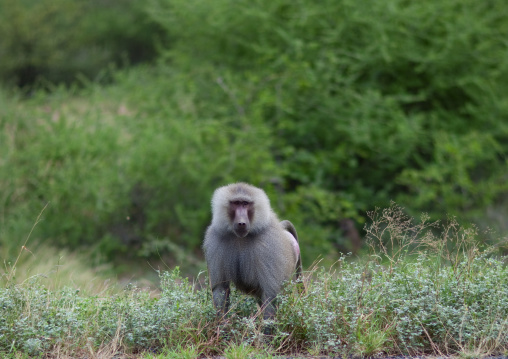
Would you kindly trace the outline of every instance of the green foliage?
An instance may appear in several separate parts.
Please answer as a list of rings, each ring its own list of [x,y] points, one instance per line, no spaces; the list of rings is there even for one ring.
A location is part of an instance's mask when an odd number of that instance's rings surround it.
[[[219,185],[244,179],[256,183],[268,182],[277,172],[269,153],[272,140],[267,128],[260,120],[248,121],[234,113],[222,118],[194,116],[186,107],[193,106],[192,95],[176,86],[168,91],[165,83],[171,75],[183,86],[194,86],[179,81],[178,74],[167,73],[163,81],[153,82],[151,97],[139,90],[139,78],[151,71],[141,69],[133,75],[124,74],[125,89],[111,88],[109,92],[92,85],[75,96],[58,87],[50,95],[35,93],[32,99],[22,104],[14,99],[2,111],[6,114],[0,118],[1,135],[0,148],[5,155],[0,167],[1,207],[8,224],[3,230],[11,245],[19,242],[30,227],[29,223],[45,204],[49,205],[37,231],[37,237],[74,248],[81,246],[96,248],[106,258],[125,253],[149,258],[160,255],[169,261],[183,262],[188,251],[200,247],[204,230],[210,219],[210,199],[214,188]],[[130,103],[139,103],[139,108],[131,107]],[[104,101],[105,94],[111,99]]]
[[[2,64],[0,68],[0,74],[3,79],[13,80],[19,83],[25,83],[29,81],[34,81],[38,69],[45,70],[50,66],[54,66],[64,72],[69,59],[67,54],[76,51],[75,44],[78,33],[77,28],[72,26],[78,22],[81,11],[81,3],[63,0],[34,2],[10,0],[2,0],[0,4],[0,35],[2,39],[0,47],[0,55],[2,59]]]
[[[124,348],[139,349],[159,346],[171,332],[170,341],[172,336],[180,338],[192,335],[202,318],[213,318],[215,313],[210,304],[204,291],[194,292],[189,284],[181,279],[176,271],[171,274],[161,275],[161,299],[152,299],[148,292],[142,292],[134,288],[127,288],[124,293],[105,298],[80,296],[77,290],[67,289],[51,292],[38,283],[33,281],[21,287],[12,286],[0,288],[0,304],[3,309],[4,314],[0,320],[1,335],[0,340],[0,351],[9,352],[16,348],[34,355],[49,351],[53,348],[64,347],[75,352],[87,347],[91,350],[98,350],[103,344],[108,345],[120,340]],[[81,334],[79,338],[73,336],[77,333]]]
[[[300,224],[297,227],[300,245],[305,252],[304,257],[307,261],[312,260],[322,256],[325,261],[333,263],[338,256],[333,246],[338,246],[350,252],[352,250],[350,241],[344,237],[340,227],[339,220],[345,218],[349,218],[353,219],[358,223],[363,223],[363,217],[359,215],[354,207],[354,195],[350,195],[340,192],[335,192],[314,186],[308,186],[306,187],[299,187],[293,192],[286,194],[283,199],[284,203],[282,210],[287,218],[291,218],[292,223]]]
[[[433,217],[445,218],[448,212],[489,225],[484,210],[498,208],[498,225],[506,227],[508,128],[506,124],[508,71],[506,35],[508,20],[503,1],[435,0],[419,3],[396,0],[375,3],[347,0],[318,2],[278,0],[234,1],[171,0],[86,2],[64,0],[35,2],[3,0],[0,4],[1,55],[0,76],[15,77],[19,67],[45,69],[45,74],[78,68],[77,62],[95,69],[110,61],[120,62],[124,51],[129,58],[151,53],[157,44],[161,50],[157,65],[107,72],[114,84],[105,88],[82,79],[80,89],[46,85],[50,93],[33,90],[24,102],[13,95],[0,94],[0,149],[5,155],[0,163],[0,207],[3,212],[2,242],[19,242],[35,215],[47,202],[51,202],[38,234],[46,240],[75,247],[92,247],[109,259],[114,256],[161,257],[171,265],[185,262],[199,266],[196,254],[210,216],[208,203],[214,187],[241,179],[266,189],[279,216],[294,221],[301,238],[304,263],[309,264],[320,255],[331,262],[352,247],[338,224],[341,219],[352,218],[359,228],[365,221],[366,211],[395,199],[415,212],[426,211]],[[34,54],[27,56],[25,42]]]
[[[152,0],[149,8],[151,16],[166,29],[173,42],[166,54],[174,63],[187,68],[193,68],[212,63],[219,71],[231,68],[236,74],[236,83],[250,81],[257,84],[258,89],[245,113],[261,112],[278,137],[272,152],[283,166],[285,182],[290,190],[315,186],[345,198],[345,193],[353,193],[348,205],[360,213],[374,205],[383,205],[392,199],[413,204],[412,211],[426,210],[441,216],[452,209],[471,216],[506,193],[508,127],[505,120],[508,110],[504,96],[508,89],[505,34],[508,30],[508,20],[503,1],[484,2],[453,0],[420,3],[394,0],[373,3],[364,1],[252,1]]]
[[[186,347],[181,345],[177,345],[176,348],[167,348],[166,346],[162,353],[156,355],[154,354],[150,354],[142,358],[151,359],[194,359],[199,357],[199,353],[195,347],[191,345]]]
[[[499,350],[506,350],[507,343],[502,338],[506,337],[508,308],[506,298],[508,283],[505,279],[507,268],[505,263],[488,255],[493,248],[479,248],[478,243],[478,233],[470,228],[465,228],[452,221],[442,226],[439,235],[435,235],[431,230],[438,227],[438,223],[427,224],[425,215],[419,223],[403,214],[400,207],[395,205],[372,216],[372,220],[366,228],[373,251],[365,262],[350,262],[341,257],[335,272],[320,271],[307,285],[307,293],[301,294],[296,290],[291,291],[282,299],[279,317],[288,342],[319,343],[320,350],[342,354],[350,352],[367,356],[383,353],[400,353],[414,355],[430,350],[439,355],[472,351],[480,355]]]
[[[506,172],[505,148],[495,137],[495,133],[483,133],[475,130],[463,135],[459,135],[439,131],[435,135],[432,162],[428,163],[424,171],[413,168],[408,168],[403,171],[400,177],[400,183],[406,185],[413,190],[408,194],[401,194],[401,197],[409,201],[410,196],[415,199],[414,205],[421,209],[431,208],[436,199],[448,208],[454,208],[463,213],[479,213],[478,209],[483,209],[499,200],[498,195],[507,193],[507,185],[505,180]],[[482,178],[487,171],[489,179]]]
[[[142,8],[134,1],[96,1],[48,0],[34,1],[0,0],[0,56],[2,60],[0,67],[0,80],[22,86],[33,86],[35,82],[42,79],[53,82],[73,83],[80,74],[92,78],[105,76],[104,69],[111,64],[123,65],[153,59],[156,53],[155,48],[159,30],[154,24],[149,22]]]

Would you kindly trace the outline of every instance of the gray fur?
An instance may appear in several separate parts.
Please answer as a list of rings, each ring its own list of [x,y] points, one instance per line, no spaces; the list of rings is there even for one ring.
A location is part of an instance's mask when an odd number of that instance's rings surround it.
[[[212,222],[206,231],[203,247],[207,263],[214,304],[218,310],[220,314],[226,314],[229,306],[230,282],[234,283],[236,288],[247,294],[255,296],[259,304],[266,307],[264,314],[265,319],[273,318],[275,314],[275,308],[272,302],[281,289],[284,281],[290,280],[296,270],[297,278],[301,273],[301,259],[299,253],[295,253],[293,240],[285,231],[289,232],[298,241],[295,227],[288,221],[280,222],[276,215],[271,209],[269,200],[264,191],[247,183],[235,183],[217,189],[212,198]],[[232,224],[227,212],[230,201],[245,200],[252,202],[254,211],[249,232],[245,237],[241,238],[236,236],[232,229]]]

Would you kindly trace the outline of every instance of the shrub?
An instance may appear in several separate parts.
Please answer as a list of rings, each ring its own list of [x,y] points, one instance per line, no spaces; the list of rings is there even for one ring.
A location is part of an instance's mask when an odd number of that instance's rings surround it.
[[[308,265],[322,252],[336,259],[336,248],[347,253],[350,249],[337,221],[352,217],[360,227],[367,209],[386,205],[391,199],[410,204],[412,212],[427,211],[433,217],[443,217],[450,212],[485,224],[485,208],[498,208],[501,220],[506,206],[506,130],[502,120],[507,107],[501,94],[506,93],[505,35],[507,23],[501,1],[481,3],[470,0],[431,1],[421,4],[392,0],[374,4],[358,1],[291,2],[286,0],[245,2],[225,0],[213,1],[151,0],[141,8],[128,2],[112,6],[136,7],[118,18],[112,8],[96,7],[103,20],[96,22],[85,16],[79,25],[99,34],[107,33],[116,39],[133,16],[143,29],[144,10],[149,14],[147,26],[165,29],[159,64],[110,73],[116,84],[105,88],[83,82],[84,90],[53,88],[50,96],[34,90],[28,102],[4,99],[0,149],[9,154],[0,165],[0,188],[7,220],[4,230],[12,239],[25,231],[22,224],[50,200],[51,204],[40,232],[47,239],[72,246],[93,245],[108,257],[118,253],[147,257],[171,252],[169,263],[181,262],[191,250],[197,250],[210,215],[207,203],[215,186],[242,179],[266,188],[279,214],[295,222],[302,240],[304,260]],[[30,14],[36,5],[20,2],[11,8],[28,7],[23,16],[45,16],[43,11]],[[96,11],[82,3],[67,4],[69,12]],[[73,32],[57,31],[56,48]],[[134,32],[143,38],[152,31],[147,29]],[[187,255],[189,264],[196,257]]]
[[[346,204],[360,214],[376,205],[384,206],[391,198],[403,203],[410,201],[415,212],[424,211],[443,217],[450,211],[464,212],[470,219],[498,199],[506,197],[506,172],[507,134],[501,119],[507,110],[502,94],[506,93],[506,44],[504,40],[508,22],[502,1],[484,2],[453,0],[410,3],[400,0],[377,2],[354,1],[294,2],[285,0],[252,2],[223,0],[210,3],[205,1],[153,0],[148,7],[152,18],[165,28],[173,43],[166,55],[174,64],[189,69],[212,65],[218,72],[232,70],[232,82],[246,93],[255,88],[248,101],[239,101],[247,116],[261,112],[277,138],[272,152],[283,166],[285,187],[290,192],[315,186],[340,198],[352,198],[336,203],[342,213],[349,210]]]
[[[91,247],[107,258],[131,255],[148,258],[161,255],[169,262],[183,262],[182,256],[199,247],[210,216],[209,202],[214,188],[231,181],[247,180],[257,183],[267,182],[278,173],[269,153],[272,137],[261,120],[250,121],[235,114],[223,118],[194,116],[185,106],[193,106],[192,95],[180,88],[193,85],[182,81],[178,73],[166,73],[164,79],[157,82],[150,70],[141,68],[133,74],[124,74],[124,88],[101,89],[93,84],[75,94],[56,87],[51,95],[36,91],[31,99],[21,103],[14,99],[2,111],[7,115],[0,120],[3,130],[0,147],[6,155],[0,166],[0,187],[3,194],[2,209],[8,224],[4,229],[7,238],[14,238],[18,244],[31,226],[30,222],[45,204],[50,203],[34,237],[75,248]],[[152,92],[146,94],[140,86],[139,79],[148,74],[152,82]],[[166,85],[173,77],[176,85],[168,90]],[[189,261],[193,266],[200,260],[194,256]]]
[[[44,0],[35,2],[25,1],[1,0],[0,5],[0,54],[2,61],[0,68],[0,78],[3,82],[20,86],[36,87],[41,85],[46,86],[46,81],[71,83],[81,76],[104,79],[107,74],[104,70],[111,65],[125,65],[154,59],[156,52],[155,48],[159,31],[156,25],[149,22],[142,8],[134,1],[78,1],[62,0],[52,1]]]
[[[287,346],[296,347],[316,343],[320,350],[330,353],[353,353],[368,356],[380,353],[415,355],[426,353],[449,355],[472,352],[481,355],[506,350],[506,340],[508,307],[505,299],[508,286],[506,279],[507,268],[503,261],[489,256],[493,248],[481,248],[478,244],[478,232],[471,228],[459,226],[454,220],[441,226],[436,222],[428,223],[425,214],[419,223],[403,213],[402,209],[395,204],[391,207],[371,214],[371,219],[366,228],[373,251],[365,262],[351,262],[341,257],[334,272],[317,271],[307,284],[307,293],[301,294],[294,290],[283,297],[278,318],[286,335],[283,339]],[[436,228],[441,230],[434,234]]]

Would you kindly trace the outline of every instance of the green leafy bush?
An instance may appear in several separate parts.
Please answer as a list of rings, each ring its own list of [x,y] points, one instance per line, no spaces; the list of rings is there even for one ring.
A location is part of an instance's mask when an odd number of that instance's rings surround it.
[[[46,203],[50,203],[37,230],[37,237],[53,243],[77,248],[82,246],[94,248],[107,258],[125,256],[162,257],[169,262],[183,262],[183,257],[200,246],[205,228],[210,219],[210,199],[214,188],[228,182],[246,180],[256,183],[269,182],[277,173],[269,152],[272,137],[264,124],[233,115],[221,118],[194,116],[192,94],[182,91],[181,86],[193,86],[182,81],[177,73],[168,73],[158,82],[149,69],[139,69],[134,75],[124,74],[124,88],[113,87],[105,91],[93,85],[75,95],[57,87],[51,95],[36,92],[31,100],[21,103],[14,100],[6,106],[0,124],[4,129],[0,146],[5,156],[0,166],[0,185],[2,189],[2,210],[9,225],[4,228],[6,238],[15,238],[9,246],[22,240],[36,215]],[[149,74],[152,92],[147,94],[140,87],[140,77]],[[167,81],[175,80],[175,87],[167,89]],[[187,261],[194,264],[200,260],[194,256]]]
[[[106,69],[112,65],[123,65],[154,59],[156,52],[155,47],[160,31],[156,25],[148,20],[143,9],[134,1],[83,1],[61,0],[53,1],[43,0],[35,2],[31,1],[1,0],[0,5],[0,56],[2,60],[0,67],[0,80],[6,83],[22,86],[44,85],[46,81],[72,83],[80,76],[105,79]]]
[[[443,225],[437,222],[428,222],[428,215],[423,215],[421,221],[417,222],[403,213],[403,209],[393,203],[391,207],[371,213],[371,218],[366,228],[372,252],[365,261],[351,262],[342,257],[334,271],[318,271],[307,286],[307,293],[301,294],[293,288],[283,299],[279,315],[288,346],[315,343],[323,352],[345,354],[352,352],[368,357],[380,353],[399,353],[411,355],[427,352],[450,355],[458,353],[480,355],[506,349],[506,338],[508,309],[506,298],[508,283],[505,279],[507,268],[503,261],[490,256],[494,248],[478,246],[478,230],[474,227],[462,227],[454,219]]]
[[[273,151],[284,171],[284,184],[291,192],[301,186],[305,188],[316,186],[343,198],[353,194],[349,203],[359,214],[376,205],[385,205],[391,199],[410,203],[413,211],[427,210],[440,217],[451,211],[460,211],[471,218],[501,196],[506,199],[506,160],[508,132],[504,119],[508,109],[503,95],[507,90],[507,67],[505,34],[508,30],[508,20],[502,1],[484,2],[454,0],[411,3],[401,0],[377,2],[355,1],[240,1],[222,0],[211,3],[205,1],[153,0],[149,8],[151,16],[166,29],[173,42],[166,54],[174,64],[187,68],[211,64],[219,71],[233,70],[233,83],[246,93],[255,88],[245,109],[247,115],[261,113],[277,138]]]
[[[206,318],[210,320],[214,313],[204,291],[194,292],[188,282],[183,281],[177,271],[161,275],[161,299],[152,299],[148,293],[135,288],[127,288],[124,293],[105,298],[80,296],[77,290],[65,289],[52,293],[36,282],[27,283],[22,287],[14,287],[0,288],[0,305],[5,313],[0,320],[1,335],[0,340],[0,348],[4,353],[11,351],[14,347],[34,355],[49,351],[55,348],[62,348],[76,352],[88,348],[92,351],[121,339],[123,348],[140,349],[147,349],[161,345],[169,333],[179,337],[190,335],[199,322]],[[74,336],[79,333],[79,337]]]
[[[152,0],[144,4],[108,2],[99,6],[62,0],[62,9],[26,2],[4,5],[5,29],[21,29],[35,39],[30,23],[39,24],[46,39],[37,43],[37,57],[57,56],[66,41],[79,46],[92,38],[117,52],[132,35],[148,44],[160,35],[161,53],[159,64],[110,73],[115,84],[105,87],[83,81],[84,89],[52,87],[50,95],[34,90],[27,102],[2,96],[0,149],[7,154],[0,164],[0,206],[5,212],[4,238],[22,238],[34,217],[47,202],[51,202],[39,235],[58,244],[93,246],[108,257],[129,254],[147,257],[171,252],[171,264],[196,261],[200,240],[210,217],[208,201],[215,186],[244,179],[266,189],[279,215],[295,222],[302,241],[304,262],[310,264],[319,254],[328,253],[332,262],[338,257],[334,247],[347,252],[351,247],[338,225],[340,219],[352,217],[360,228],[367,210],[395,199],[415,212],[426,210],[434,217],[445,217],[449,212],[490,225],[484,209],[497,207],[501,225],[507,199],[506,163],[508,128],[505,124],[507,80],[505,32],[508,23],[502,1],[483,3],[467,0],[430,1],[423,4],[392,0],[372,4],[362,1],[244,1]],[[80,11],[86,15],[76,20],[75,31],[62,31]],[[68,11],[63,23],[46,21],[47,16],[57,19]],[[51,59],[51,63],[62,67],[64,60]],[[90,39],[65,40],[80,35]],[[7,39],[4,46],[19,44]],[[6,59],[5,66],[19,63]]]

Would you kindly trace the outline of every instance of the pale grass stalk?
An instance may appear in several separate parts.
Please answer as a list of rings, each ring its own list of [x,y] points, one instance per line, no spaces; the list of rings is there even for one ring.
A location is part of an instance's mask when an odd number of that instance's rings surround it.
[[[96,352],[90,344],[86,345],[91,358],[96,359],[109,359],[113,358],[117,354],[118,354],[123,347],[123,338],[121,334],[121,326],[122,318],[119,318],[116,331],[114,336],[110,342],[106,344],[102,344]]]
[[[449,355],[448,354],[448,350],[446,354],[445,354],[439,349],[438,345],[435,344],[430,335],[423,324],[420,323],[421,327],[428,339],[434,353],[435,354],[441,357]]]
[[[8,274],[6,280],[7,284],[9,284],[13,277],[15,273],[16,266],[20,258],[23,251],[24,250],[25,250],[31,253],[27,248],[26,245],[28,242],[30,238],[32,233],[37,225],[40,221],[43,213],[48,206],[50,202],[47,202],[46,204],[40,212],[28,235],[27,236],[24,243],[21,248],[20,252],[19,252],[17,257]]]

